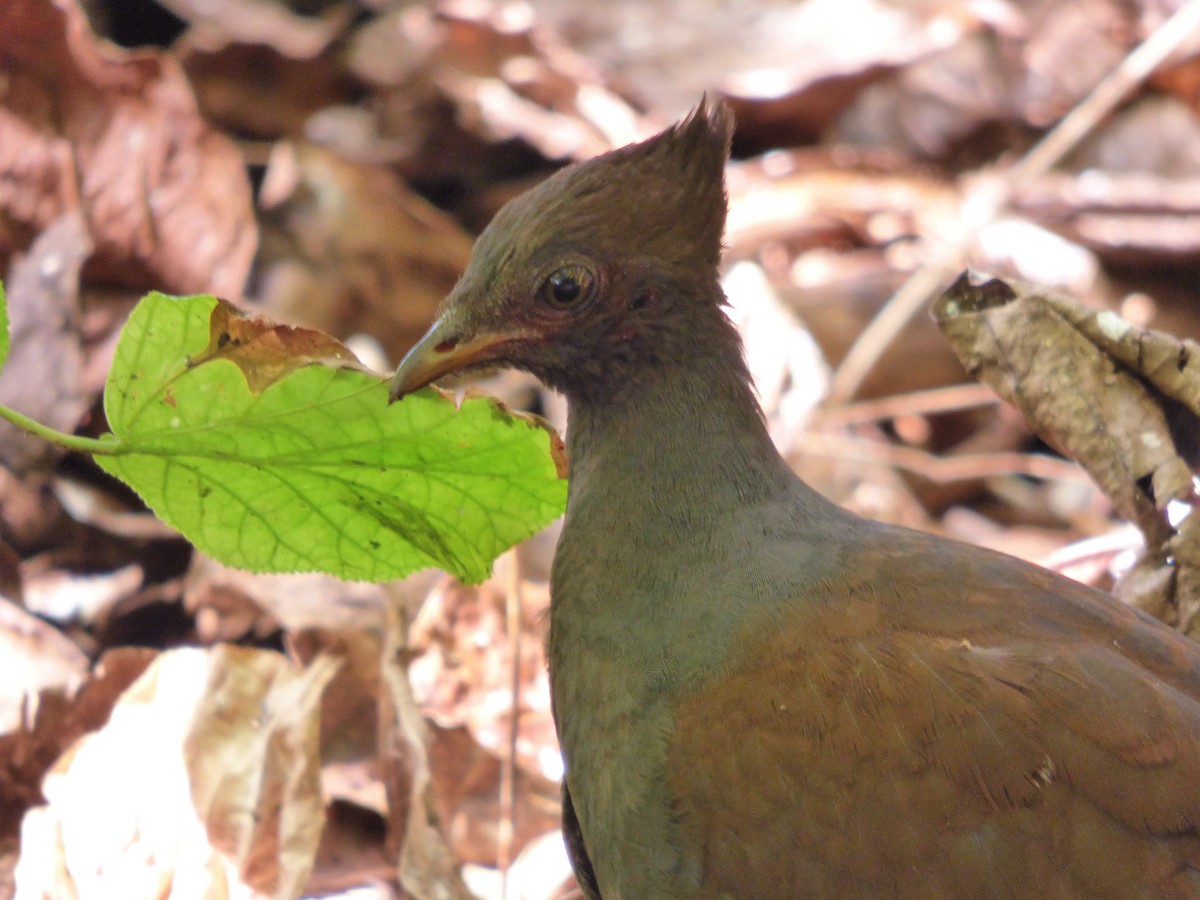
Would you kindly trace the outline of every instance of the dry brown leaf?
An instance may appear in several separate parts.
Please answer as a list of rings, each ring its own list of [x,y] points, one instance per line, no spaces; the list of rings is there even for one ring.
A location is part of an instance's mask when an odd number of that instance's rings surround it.
[[[699,92],[716,87],[728,95],[755,102],[738,103],[739,117],[750,123],[812,134],[819,132],[844,106],[864,80],[877,77],[886,68],[905,64],[955,40],[975,16],[962,5],[942,2],[892,3],[875,0],[809,0],[803,3],[731,3],[720,0],[669,0],[652,4],[637,0],[614,0],[601,4],[583,4],[566,0],[533,0],[533,7],[547,24],[573,37],[586,54],[616,71],[656,108],[677,112],[693,103]]]
[[[15,259],[6,285],[11,345],[11,351],[0,373],[0,403],[28,416],[49,427],[71,433],[92,401],[82,389],[82,353],[79,331],[79,272],[92,247],[81,215],[71,210],[49,225],[34,241],[28,252]],[[32,466],[49,467],[62,454],[58,449],[5,421],[0,424],[0,462],[18,474]]]
[[[347,58],[350,70],[372,84],[400,87],[392,99],[400,108],[412,103],[414,96],[431,87],[458,107],[457,119],[465,128],[492,143],[518,137],[550,159],[584,159],[647,135],[651,130],[630,104],[608,85],[601,71],[538,21],[528,5],[488,1],[405,6],[394,8],[360,30],[350,43]],[[418,129],[429,126],[418,120]]]
[[[1071,155],[1068,162],[1069,168],[1089,178],[1094,171],[1118,176],[1139,173],[1152,176],[1167,183],[1200,176],[1200,120],[1184,101],[1174,97],[1151,93],[1137,98],[1115,113]],[[1175,196],[1168,190],[1163,190],[1163,199],[1169,201]]]
[[[261,896],[285,898],[299,896],[310,874],[324,821],[324,809],[319,776],[319,710],[323,692],[341,664],[332,656],[320,656],[302,672],[295,669],[280,655],[251,649],[221,646],[208,652],[206,686],[197,703],[182,748],[192,799],[214,849],[221,851],[233,866],[239,881]]]
[[[1074,0],[1067,2],[984,4],[944,4],[940,16],[929,16],[925,30],[949,39],[924,58],[916,56],[893,75],[874,82],[851,103],[835,124],[834,137],[854,143],[886,146],[927,158],[959,158],[975,164],[1010,149],[1018,138],[989,130],[998,123],[1041,129],[1051,126],[1114,69],[1137,40],[1140,27],[1133,4],[1115,0]]]
[[[1102,351],[1115,359],[1124,367],[1149,383],[1158,393],[1183,405],[1192,415],[1186,426],[1194,435],[1200,422],[1200,342],[1156,331],[1137,328],[1114,313],[1107,311],[1097,312],[1061,296],[1049,295],[1046,299],[1053,308]]]
[[[246,313],[219,299],[210,316],[210,342],[204,349],[189,359],[189,369],[216,359],[226,360],[241,369],[251,391],[260,394],[273,384],[301,368],[314,364],[330,368],[365,370],[355,355],[341,343],[324,332],[280,323],[266,317]]]
[[[243,575],[250,579],[260,576],[238,570],[225,570],[231,575],[228,579],[221,577],[221,572],[212,570],[220,565],[197,551],[184,584],[184,608],[195,617],[195,628],[198,641],[203,645],[238,641],[249,636],[258,642],[280,630],[280,623],[258,601],[256,594],[239,584]]]
[[[8,540],[0,539],[0,597],[20,604],[22,601],[24,588],[21,569],[21,559],[14,547],[10,544]],[[5,484],[0,480],[0,522],[3,519]],[[9,482],[16,481],[10,477]]]
[[[390,884],[396,883],[396,856],[388,846],[387,821],[388,809],[387,794],[381,775],[379,717],[384,690],[381,678],[382,629],[351,622],[341,628],[311,628],[287,635],[290,650],[302,661],[331,654],[344,662],[324,692],[321,715],[321,778],[328,818],[308,892],[322,894],[333,888],[385,879]]]
[[[235,298],[242,292],[256,242],[249,187],[240,155],[229,141],[200,120],[190,89],[175,60],[155,51],[126,52],[96,40],[75,0],[6,0],[0,7],[0,72],[6,88],[0,99],[0,263],[66,211],[78,210],[85,218],[96,249],[86,268],[88,277],[125,285],[148,286],[179,293],[208,291]]]
[[[1174,451],[1165,414],[1137,377],[1110,358],[1081,331],[1077,322],[1091,315],[1118,319],[1115,314],[1079,307],[1080,315],[1073,320],[1063,314],[1063,302],[1033,289],[998,280],[974,281],[965,274],[935,302],[934,316],[971,375],[980,378],[1020,410],[1043,439],[1083,465],[1112,499],[1120,515],[1137,523],[1152,540],[1162,538],[1164,526],[1159,509],[1170,497],[1157,498],[1146,490],[1146,479],[1167,478],[1181,463]]]
[[[4,682],[15,687],[33,688],[37,683],[27,675],[23,682],[9,681],[20,677],[21,658],[28,650],[39,659],[26,659],[45,673],[49,660],[44,659],[48,649],[63,662],[53,680],[60,685],[27,693],[16,729],[0,735],[0,838],[15,837],[24,811],[43,801],[41,790],[43,776],[66,749],[84,733],[99,727],[106,721],[117,698],[147,667],[156,654],[145,648],[123,648],[105,653],[77,692],[71,687],[78,679],[70,673],[76,664],[70,660],[79,652],[65,648],[52,649],[65,638],[37,634],[43,626],[22,624],[20,613],[6,614],[5,619],[17,618],[16,631],[9,634],[24,644],[20,651],[10,645],[3,648]],[[23,638],[32,638],[32,645]]]
[[[1181,59],[1174,59],[1158,69],[1150,78],[1150,84],[1157,89],[1174,95],[1186,102],[1193,109],[1200,108],[1200,55],[1193,53],[1180,54]]]
[[[26,720],[36,717],[39,693],[44,690],[57,689],[69,697],[85,679],[89,663],[78,647],[50,625],[0,596],[0,735],[18,731],[27,726]]]
[[[466,726],[480,746],[500,757],[507,756],[512,712],[512,649],[506,635],[504,588],[497,577],[473,588],[445,576],[432,592],[411,627],[410,636],[414,653],[408,672],[412,690],[425,715],[444,728]],[[516,765],[530,774],[557,779],[560,769],[549,703],[549,689],[544,652],[544,611],[548,602],[548,583],[525,581],[521,587],[519,670],[520,716]]]
[[[342,336],[358,331],[370,334],[396,359],[428,328],[437,306],[465,267],[472,242],[452,220],[409,191],[391,171],[383,167],[351,163],[317,146],[282,144],[275,149],[262,191],[268,225],[264,234],[262,298],[275,315]]]
[[[429,760],[433,790],[447,839],[459,861],[487,866],[496,866],[503,816],[500,795],[502,786],[501,761],[495,750],[485,749],[466,727],[443,728],[430,722],[431,742]],[[515,808],[512,814],[512,853],[520,853],[531,842],[546,832],[560,827],[560,783],[520,765],[515,772]]]
[[[42,783],[48,805],[29,811],[22,826],[22,854],[16,873],[20,897],[159,898],[171,883],[186,885],[194,897],[298,897],[311,867],[323,820],[317,753],[319,698],[338,662],[326,656],[301,672],[276,653],[223,646],[210,651],[187,649],[164,653],[119,699],[106,726],[82,739],[58,761]]]
[[[230,43],[214,47],[207,40],[200,46],[188,33],[171,50],[178,57],[193,87],[199,106],[207,120],[236,135],[268,140],[302,136],[310,116],[325,107],[351,104],[359,88],[345,72],[336,56],[326,53],[311,59],[299,59],[286,55],[264,44]]]
[[[477,587],[468,587],[443,575],[410,625],[411,658],[407,673],[412,692],[428,722],[424,730],[430,742],[427,753],[431,788],[443,833],[458,861],[493,868],[504,854],[515,855],[543,833],[558,826],[561,762],[551,714],[544,651],[544,612],[549,598],[545,572],[539,580],[522,579],[520,593],[517,689],[513,809],[509,814],[501,797],[504,767],[513,750],[513,644],[507,636],[504,576],[496,577]],[[521,548],[523,560],[537,553],[527,546]]]
[[[948,180],[917,167],[888,151],[847,148],[776,151],[755,159],[732,165],[728,173],[730,200],[726,239],[735,258],[749,254],[769,242],[780,241],[806,250],[825,248],[845,250],[870,243],[886,243],[947,228],[956,219],[962,199],[960,190]]]
[[[1084,175],[1051,174],[1020,190],[1016,203],[1026,215],[1117,264],[1179,263],[1194,259],[1200,248],[1200,176],[1169,178],[1146,172],[1108,172],[1093,168]]]
[[[898,71],[867,86],[842,112],[827,136],[838,143],[885,147],[921,158],[942,158],[963,142],[978,153],[978,144],[966,141],[988,123],[1005,117],[1012,74],[994,35],[985,29],[964,34],[958,41],[901,67]]]
[[[161,4],[192,25],[191,40],[214,44],[232,43],[268,45],[284,55],[307,60],[323,52],[338,35],[352,14],[350,4],[326,5],[327,15],[321,18],[305,16],[292,11],[287,4],[269,0],[159,0]]]
[[[1195,342],[1136,328],[1110,311],[1093,309],[1071,299],[996,279],[980,280],[966,272],[934,303],[934,316],[967,369],[1019,409],[1040,437],[1082,465],[1112,501],[1119,514],[1139,526],[1148,545],[1142,560],[1118,594],[1191,632],[1200,598],[1180,592],[1181,587],[1197,580],[1186,561],[1195,555],[1195,537],[1179,529],[1180,511],[1193,510],[1197,499],[1194,477],[1177,438],[1195,434],[1200,425],[1200,365]]]
[[[1195,637],[1197,620],[1200,615],[1200,517],[1193,513],[1179,525],[1179,535],[1170,542],[1169,550],[1175,561],[1175,596],[1179,605],[1178,614],[1182,629]]]
[[[81,573],[58,567],[43,565],[36,559],[24,567],[25,605],[27,609],[49,620],[63,625],[92,626],[105,621],[117,604],[132,597],[138,590],[145,587],[143,566],[133,563],[108,572]]]
[[[830,364],[837,365],[865,327],[873,319],[923,254],[921,235],[945,235],[958,225],[962,194],[951,182],[924,172],[889,153],[841,148],[772,152],[760,158],[729,167],[730,214],[726,232],[730,261],[753,258],[761,264],[780,300],[801,318]],[[962,379],[962,369],[930,321],[914,318],[898,340],[888,347],[858,394],[873,397],[955,383]],[[922,365],[912,366],[910,354],[921,357]]]
[[[340,629],[324,627],[289,633],[287,639],[288,650],[301,661],[315,660],[323,656],[334,656],[342,662],[339,671],[325,688],[321,708],[322,761],[326,766],[365,763],[375,765],[379,750],[378,724],[380,699],[383,688],[380,671],[381,637],[378,628],[344,627]],[[382,782],[375,776],[378,789],[358,784],[351,793],[330,793],[330,779],[325,779],[327,799],[361,800],[364,807],[383,813],[386,809],[376,801],[383,796]]]
[[[381,705],[380,726],[381,762],[388,799],[389,822],[393,838],[399,845],[398,866],[400,881],[406,892],[418,900],[470,900],[473,896],[463,881],[455,858],[445,839],[433,796],[429,758],[430,735],[412,694],[407,675],[406,630],[400,610],[391,604],[385,628],[382,675],[386,691]]]
[[[350,582],[317,573],[262,575],[227,567],[196,551],[187,579],[184,598],[187,608],[196,614],[206,636],[226,635],[240,637],[248,633],[261,637],[278,628],[291,632],[313,629],[337,631],[355,628],[373,632],[381,627],[387,594],[383,586],[365,582]],[[419,581],[433,577],[431,573],[424,573],[405,580]]]
[[[1011,100],[1026,121],[1038,127],[1047,126],[1069,111],[1113,69],[1137,40],[1137,24],[1130,15],[1130,5],[1121,0],[1073,0],[1069,2],[1031,4],[1020,14],[1011,48],[1021,58]]]
[[[328,900],[399,900],[402,896],[396,885],[395,862],[386,845],[386,825],[382,815],[358,805],[342,801],[334,801],[327,806],[327,817],[315,868],[306,890],[306,896]]]

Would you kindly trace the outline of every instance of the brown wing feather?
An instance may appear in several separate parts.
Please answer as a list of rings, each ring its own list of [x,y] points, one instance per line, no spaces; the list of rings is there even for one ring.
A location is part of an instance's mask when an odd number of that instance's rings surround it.
[[[927,545],[927,563],[906,566],[912,580],[881,588],[877,580],[823,586],[829,597],[806,597],[791,623],[766,642],[746,640],[755,650],[731,672],[688,696],[680,708],[667,766],[681,819],[701,850],[704,894],[767,897],[1200,897],[1200,687],[1198,646],[1106,597],[1005,558],[1005,580],[988,571],[999,557],[942,544]]]

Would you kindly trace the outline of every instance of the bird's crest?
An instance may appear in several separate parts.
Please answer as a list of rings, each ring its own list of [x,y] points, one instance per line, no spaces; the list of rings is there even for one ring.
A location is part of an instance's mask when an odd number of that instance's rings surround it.
[[[606,250],[633,248],[647,259],[672,261],[691,266],[717,267],[727,206],[723,174],[734,124],[728,106],[705,98],[685,119],[647,140],[623,147],[558,172],[502,210],[487,231],[504,233],[510,242],[505,248],[487,246],[493,265],[500,262],[499,254],[521,256],[521,249],[547,242]]]

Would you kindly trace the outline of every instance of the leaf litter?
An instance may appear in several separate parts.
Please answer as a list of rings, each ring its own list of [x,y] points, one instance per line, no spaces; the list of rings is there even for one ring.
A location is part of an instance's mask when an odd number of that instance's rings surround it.
[[[35,260],[65,216],[84,222],[80,274],[53,298],[75,313],[77,332],[39,321],[47,348],[5,368],[31,402],[69,396],[59,427],[95,437],[107,428],[99,395],[118,329],[140,293],[212,293],[283,322],[322,329],[393,364],[422,330],[463,264],[471,239],[502,203],[562,164],[653,133],[711,89],[732,103],[740,120],[730,178],[729,281],[773,427],[794,465],[826,494],[862,512],[1048,560],[1191,630],[1200,596],[1196,578],[1194,343],[1200,336],[1196,123],[1198,58],[1186,46],[1095,125],[1057,168],[1017,185],[996,219],[978,215],[1034,141],[1074,109],[1167,16],[1160,4],[1053,0],[1039,4],[714,3],[684,28],[673,4],[458,3],[196,4],[171,0],[161,31],[148,14],[133,25],[114,0],[79,6],[72,0],[10,0],[0,14],[0,271],[13,297],[18,260]],[[161,885],[168,871],[218,897],[453,891],[500,897],[504,863],[511,896],[569,895],[555,823],[556,757],[540,644],[554,529],[523,544],[477,589],[432,572],[377,584],[351,584],[321,575],[254,575],[221,567],[154,524],[138,500],[74,453],[55,459],[0,470],[0,633],[5,638],[7,733],[0,735],[0,886],[86,888],[88,867],[112,837],[68,824],[80,809],[189,824],[188,859],[111,854],[104,861],[133,885]],[[878,346],[857,391],[814,407],[824,385],[905,280],[959,241],[952,268],[990,271],[1019,295],[986,314],[1004,321],[965,340],[965,363],[923,314]],[[560,401],[511,372],[480,387],[562,423]],[[108,731],[165,699],[173,737]],[[220,704],[230,715],[210,740],[187,741],[187,722]],[[975,389],[966,369],[988,372],[1035,424]],[[104,778],[71,767],[104,734]],[[1056,382],[1045,357],[1073,361],[1074,382]],[[232,355],[281,335],[252,326]],[[1049,447],[1077,456],[1102,487],[1094,487]],[[981,361],[988,340],[1010,354],[1001,365]],[[263,361],[257,386],[267,391],[282,374]],[[195,781],[214,803],[206,808],[179,786]],[[239,817],[271,807],[256,830]],[[1069,405],[1065,413],[1043,403],[1045,389]],[[159,671],[163,697],[139,675]]]

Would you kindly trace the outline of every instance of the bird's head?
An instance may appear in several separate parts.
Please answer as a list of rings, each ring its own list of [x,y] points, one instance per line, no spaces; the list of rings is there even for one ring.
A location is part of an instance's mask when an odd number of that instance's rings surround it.
[[[577,397],[619,389],[623,378],[644,376],[646,365],[694,351],[695,306],[716,307],[724,300],[716,279],[726,208],[723,174],[732,128],[732,117],[725,105],[702,102],[684,121],[651,138],[561,170],[501,209],[477,241],[466,270],[442,306],[438,320],[400,364],[391,386],[393,401],[450,373],[504,365],[527,370],[551,386]]]

